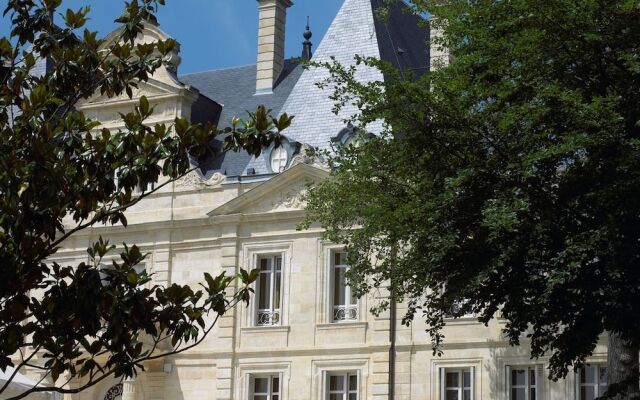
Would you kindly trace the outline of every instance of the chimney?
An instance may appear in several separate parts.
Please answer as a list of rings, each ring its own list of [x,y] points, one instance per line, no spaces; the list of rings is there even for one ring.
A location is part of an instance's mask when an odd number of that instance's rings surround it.
[[[444,27],[441,21],[431,19],[429,23],[430,31],[430,58],[429,62],[430,66],[430,71],[434,71],[440,68],[448,66],[450,62],[450,56],[449,51],[442,43],[444,36]]]
[[[286,15],[287,8],[294,4],[290,0],[257,0],[259,4],[258,56],[257,63],[256,94],[268,94],[272,93],[274,86],[278,79],[284,67],[284,55]]]

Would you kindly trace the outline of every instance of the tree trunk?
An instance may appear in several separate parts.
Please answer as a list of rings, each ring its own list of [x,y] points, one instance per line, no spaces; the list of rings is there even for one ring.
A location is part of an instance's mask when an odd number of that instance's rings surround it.
[[[618,334],[610,333],[609,337],[607,370],[609,387],[609,393],[613,392],[614,396],[607,398],[618,400],[640,400],[640,377],[639,360],[640,346],[638,341],[631,342],[622,338]]]

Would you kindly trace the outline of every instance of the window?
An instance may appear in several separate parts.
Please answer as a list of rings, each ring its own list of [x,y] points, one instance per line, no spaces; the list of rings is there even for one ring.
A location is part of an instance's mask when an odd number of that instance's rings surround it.
[[[269,256],[258,256],[258,262],[260,273],[257,284],[257,290],[256,297],[257,301],[256,314],[256,325],[261,326],[268,326],[279,325],[281,321],[282,283],[282,255],[273,255]]]
[[[475,316],[472,313],[464,312],[464,308],[467,306],[468,300],[459,300],[454,302],[445,315],[448,318],[471,318]]]
[[[347,262],[347,253],[343,252],[332,252],[331,279],[331,302],[332,320],[336,322],[355,321],[359,320],[359,311],[358,302],[351,290],[346,281],[346,273],[349,269]]]
[[[274,147],[270,155],[270,162],[271,170],[275,173],[283,172],[288,162],[288,153],[284,146],[285,145],[281,145],[276,148]]]
[[[602,365],[593,364],[591,365],[587,365],[578,372],[576,386],[577,384],[577,400],[592,400],[604,395],[608,387],[607,372],[606,366]]]
[[[331,373],[328,375],[327,386],[327,400],[359,400],[359,377],[357,373],[353,372],[347,373]]]
[[[541,386],[542,366],[507,366],[507,382],[508,400],[538,400],[542,399],[542,390]]]
[[[441,400],[473,400],[474,392],[474,374],[475,368],[441,368]]]
[[[250,381],[250,389],[249,400],[281,400],[280,392],[281,394],[280,375],[263,375],[261,376],[251,376]]]

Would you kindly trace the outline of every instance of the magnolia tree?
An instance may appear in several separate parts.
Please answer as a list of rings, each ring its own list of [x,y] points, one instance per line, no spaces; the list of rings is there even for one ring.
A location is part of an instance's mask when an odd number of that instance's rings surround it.
[[[563,378],[570,369],[583,366],[601,338],[608,338],[609,398],[638,398],[638,353],[640,349],[640,56],[640,8],[637,1],[518,0],[514,1],[418,0],[409,2],[416,13],[432,15],[433,45],[449,52],[440,51],[440,68],[419,80],[409,78],[410,71],[397,71],[376,60],[359,58],[357,62],[380,68],[388,79],[383,83],[360,84],[355,78],[355,70],[332,62],[325,64],[332,76],[324,85],[335,85],[338,110],[343,103],[355,103],[361,111],[360,123],[385,120],[389,131],[357,146],[342,146],[331,159],[333,177],[309,193],[309,223],[320,220],[329,239],[348,246],[351,284],[360,295],[390,284],[397,301],[407,302],[406,324],[417,316],[425,319],[437,353],[441,350],[445,320],[453,306],[459,314],[475,313],[484,324],[499,315],[505,322],[504,334],[514,346],[526,339],[534,358],[548,355],[551,379]]]
[[[201,287],[195,288],[175,284],[168,287],[154,286],[152,277],[134,268],[146,257],[134,243],[125,244],[117,257],[107,240],[100,239],[88,246],[88,261],[72,266],[48,261],[72,234],[88,228],[114,223],[127,227],[126,210],[193,170],[198,161],[214,155],[218,151],[246,151],[255,156],[273,142],[279,143],[281,131],[291,123],[287,115],[273,120],[262,106],[244,122],[233,121],[232,127],[221,131],[211,125],[197,125],[180,118],[171,125],[145,123],[154,111],[145,97],[123,118],[123,130],[99,130],[99,122],[87,118],[73,106],[97,92],[108,97],[131,94],[138,83],[148,80],[176,44],[170,40],[141,45],[134,42],[146,21],[156,22],[154,14],[165,0],[134,0],[124,5],[124,13],[115,21],[121,26],[120,37],[108,44],[97,38],[97,34],[84,28],[90,8],[60,11],[61,0],[8,0],[5,15],[11,24],[11,36],[0,38],[0,276],[0,371],[11,371],[8,382],[0,384],[0,397],[5,397],[12,380],[27,367],[43,376],[41,382],[11,399],[18,399],[40,392],[77,393],[109,377],[131,377],[144,367],[145,362],[187,350],[203,341],[221,315],[238,303],[248,301],[255,274],[243,271],[236,277],[205,275]],[[224,147],[216,151],[209,143],[223,133]],[[100,269],[102,258],[114,259],[108,269]],[[33,69],[44,60],[48,67],[42,74]],[[61,16],[62,24],[55,25],[52,17]],[[139,193],[136,188],[153,188]]]

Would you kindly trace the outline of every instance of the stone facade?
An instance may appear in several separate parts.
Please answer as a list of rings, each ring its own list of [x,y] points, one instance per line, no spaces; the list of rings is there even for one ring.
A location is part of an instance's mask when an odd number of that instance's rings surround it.
[[[208,339],[194,350],[146,365],[146,371],[134,380],[122,382],[112,380],[77,395],[66,395],[65,400],[220,400],[389,399],[390,315],[373,316],[368,309],[387,294],[375,293],[338,310],[335,303],[336,254],[341,251],[340,245],[324,241],[319,226],[302,231],[296,229],[305,214],[301,196],[307,184],[323,180],[329,175],[319,162],[290,163],[282,173],[233,180],[218,172],[207,178],[195,172],[150,196],[128,212],[129,227],[96,227],[73,236],[55,256],[60,264],[87,261],[86,245],[101,235],[114,243],[135,243],[150,254],[144,265],[158,284],[196,284],[203,280],[203,272],[236,274],[238,268],[257,269],[264,258],[279,265],[278,274],[278,307],[270,306],[277,315],[276,323],[259,324],[259,296],[255,297],[249,307],[239,306],[220,319]],[[461,399],[508,400],[521,389],[515,377],[527,376],[525,392],[536,391],[536,399],[560,400],[576,399],[581,385],[571,373],[566,380],[552,382],[546,379],[546,360],[530,360],[526,346],[510,348],[500,332],[505,323],[498,318],[485,327],[471,316],[450,321],[445,329],[444,356],[433,356],[430,340],[419,318],[410,328],[397,324],[395,367],[395,400]],[[297,116],[291,134],[317,147],[329,131],[337,135],[341,127],[339,118],[331,114],[329,95],[318,90],[308,91],[321,72],[305,71],[284,108]],[[354,47],[338,46],[332,35],[350,35],[370,56],[378,56],[370,0],[347,0],[318,51],[317,57],[336,55],[343,60],[353,59]],[[141,86],[135,97],[145,94],[156,109],[152,122],[171,122],[175,117],[189,117],[199,92],[180,82],[170,61],[149,83]],[[94,98],[79,106],[91,117],[98,119],[108,128],[118,128],[117,113],[128,110],[136,100]],[[167,37],[157,27],[149,26],[140,41]],[[598,346],[591,362],[602,363],[606,360],[605,343]],[[361,73],[364,80],[383,79],[370,70]],[[398,316],[406,310],[400,304]]]

